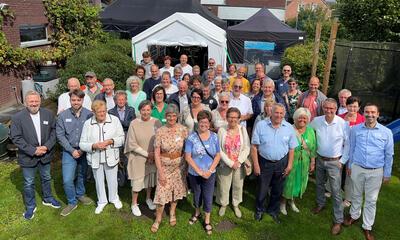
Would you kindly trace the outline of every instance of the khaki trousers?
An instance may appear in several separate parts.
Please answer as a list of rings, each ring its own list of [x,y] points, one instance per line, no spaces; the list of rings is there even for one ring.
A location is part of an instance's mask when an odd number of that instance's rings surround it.
[[[224,165],[217,168],[217,184],[216,201],[218,205],[224,206],[228,206],[229,202],[230,189],[232,185],[232,202],[233,206],[238,206],[242,201],[243,190],[243,186],[245,175],[244,164],[239,168],[235,170],[225,165]]]

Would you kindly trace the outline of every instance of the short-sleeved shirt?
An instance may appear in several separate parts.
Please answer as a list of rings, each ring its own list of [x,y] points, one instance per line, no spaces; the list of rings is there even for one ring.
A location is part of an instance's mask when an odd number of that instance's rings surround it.
[[[199,168],[203,171],[208,171],[213,163],[214,159],[210,157],[207,153],[205,147],[209,153],[213,156],[220,152],[220,147],[217,135],[216,133],[209,131],[210,135],[208,139],[203,141],[203,145],[200,139],[196,132],[192,132],[187,139],[185,145],[185,153],[190,153],[193,160]],[[189,167],[189,172],[191,175],[198,176],[198,175],[190,165]],[[204,143],[205,148],[203,146]]]
[[[270,119],[268,118],[257,123],[253,132],[252,139],[252,145],[258,145],[258,149],[260,156],[266,159],[274,161],[282,159],[289,151],[290,149],[294,149],[298,146],[298,142],[296,138],[296,134],[293,126],[284,120],[278,128],[274,128]]]
[[[253,114],[253,110],[252,105],[250,98],[242,94],[237,98],[234,97],[232,93],[230,99],[229,107],[234,107],[238,108],[241,113],[241,115]],[[246,127],[246,121],[241,121],[241,123],[240,124],[245,127]]]
[[[164,102],[164,106],[161,112],[159,112],[155,104],[152,109],[151,116],[159,120],[162,124],[163,125],[165,125],[167,121],[166,120],[165,115],[165,111],[167,107],[167,104],[165,103]]]

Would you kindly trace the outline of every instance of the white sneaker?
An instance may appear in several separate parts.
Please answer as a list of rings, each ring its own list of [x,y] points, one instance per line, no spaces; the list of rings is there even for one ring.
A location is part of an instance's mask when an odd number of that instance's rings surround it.
[[[331,196],[331,192],[325,192],[325,197],[330,198]]]
[[[300,212],[296,205],[295,205],[294,201],[289,201],[289,205],[291,206],[292,211],[297,212],[295,213],[299,213]]]
[[[286,216],[287,215],[286,204],[281,203],[280,206],[280,212],[284,215]]]
[[[103,210],[107,204],[107,203],[103,204],[98,204],[98,205],[95,210],[95,214],[100,214]]]
[[[113,203],[116,209],[121,209],[122,207],[123,206],[121,201],[119,200],[118,200]]]
[[[134,204],[136,205],[131,205],[132,215],[133,213],[133,215],[138,217],[142,215],[140,210],[138,206],[138,204]]]
[[[155,210],[156,208],[156,206],[151,199],[147,199],[146,202],[147,205],[150,210]]]

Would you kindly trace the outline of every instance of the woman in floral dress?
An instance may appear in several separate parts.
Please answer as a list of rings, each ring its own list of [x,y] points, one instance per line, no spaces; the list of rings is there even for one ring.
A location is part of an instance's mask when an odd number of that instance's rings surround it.
[[[182,156],[183,154],[184,142],[188,135],[187,129],[183,126],[177,123],[179,111],[176,105],[170,103],[165,111],[165,116],[167,120],[166,125],[157,130],[155,141],[155,159],[158,176],[154,202],[157,206],[156,211],[156,218],[154,223],[151,228],[152,233],[157,231],[161,222],[165,204],[170,203],[170,226],[176,226],[176,211],[177,201],[186,197],[187,190],[186,183],[186,162]]]

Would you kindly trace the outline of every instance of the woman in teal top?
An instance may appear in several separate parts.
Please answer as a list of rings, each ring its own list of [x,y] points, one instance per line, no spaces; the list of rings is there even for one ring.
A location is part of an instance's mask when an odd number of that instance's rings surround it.
[[[135,76],[131,76],[127,79],[126,84],[127,91],[126,89],[127,97],[127,104],[135,109],[135,113],[138,117],[140,114],[138,105],[144,100],[146,100],[146,93],[140,90],[140,84],[141,80],[139,77]]]
[[[151,116],[157,119],[164,125],[166,124],[165,111],[167,107],[167,104],[165,103],[166,99],[166,93],[163,87],[161,86],[157,86],[153,89],[152,96],[153,106],[151,114]]]
[[[311,127],[307,126],[310,120],[311,114],[309,110],[305,108],[300,108],[295,111],[293,116],[294,122],[294,130],[295,128],[298,143],[298,147],[295,148],[293,166],[290,174],[286,177],[283,194],[283,199],[281,203],[280,210],[282,214],[287,215],[286,206],[286,199],[289,199],[289,204],[294,212],[299,212],[299,210],[294,203],[294,198],[299,197],[301,198],[307,187],[308,177],[309,173],[313,171],[315,167],[316,150],[317,146],[315,132]]]

